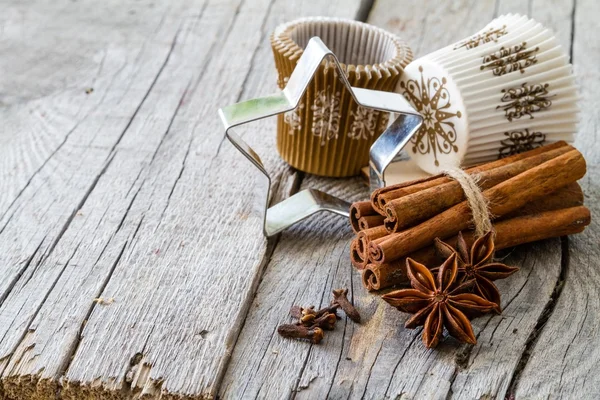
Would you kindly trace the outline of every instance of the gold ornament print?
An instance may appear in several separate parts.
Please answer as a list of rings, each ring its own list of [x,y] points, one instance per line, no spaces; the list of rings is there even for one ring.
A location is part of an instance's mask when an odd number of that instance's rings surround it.
[[[464,41],[457,44],[454,48],[454,51],[464,47],[467,51],[468,50],[475,48],[482,44],[484,44],[492,41],[497,42],[499,38],[507,34],[506,25],[504,25],[500,28],[495,29],[492,27],[488,30],[482,33],[476,35]]]
[[[284,121],[289,127],[288,134],[293,135],[296,131],[300,132],[302,127],[301,124],[301,114],[304,108],[304,104],[301,102],[297,108],[284,114]]]
[[[373,110],[358,106],[357,110],[352,112],[353,121],[348,132],[348,137],[355,140],[365,140],[373,136],[377,133],[380,133],[387,125],[389,118],[389,114]]]
[[[503,105],[499,105],[495,108],[504,110],[506,119],[511,123],[514,119],[518,119],[527,114],[532,119],[534,118],[532,114],[548,108],[552,105],[552,101],[548,99],[554,96],[548,92],[549,84],[536,84],[528,85],[524,83],[519,87],[507,89],[502,89],[503,95],[500,100],[508,104]]]
[[[537,63],[537,59],[535,53],[540,50],[538,46],[533,49],[526,49],[526,42],[522,43],[508,48],[502,47],[497,51],[483,57],[483,64],[480,68],[481,70],[488,69],[496,76],[500,76],[517,70],[524,74],[526,68]]]
[[[508,132],[503,133],[507,138],[501,141],[501,146],[499,150],[499,159],[516,154],[531,150],[540,147],[544,144],[546,136],[540,132],[531,132],[527,129]]]
[[[311,108],[313,112],[312,134],[317,137],[321,137],[321,145],[325,145],[326,142],[332,139],[337,139],[340,125],[341,114],[340,113],[340,92],[331,93],[329,85],[327,88],[318,93]]]
[[[453,118],[461,118],[461,111],[453,111],[449,92],[446,87],[447,81],[445,77],[440,78],[436,77],[424,78],[423,73],[423,66],[418,66],[421,76],[420,81],[410,80],[401,83],[401,88],[404,89],[403,95],[409,99],[415,108],[423,116],[423,123],[420,129],[411,139],[413,153],[427,154],[434,153],[435,165],[439,167],[438,154],[448,154],[459,150],[455,144],[457,136]]]

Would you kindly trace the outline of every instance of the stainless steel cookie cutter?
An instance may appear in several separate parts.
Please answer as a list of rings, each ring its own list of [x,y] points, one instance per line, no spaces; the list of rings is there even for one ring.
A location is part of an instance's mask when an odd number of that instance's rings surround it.
[[[282,113],[295,109],[322,61],[329,57],[338,70],[339,76],[359,105],[371,109],[396,113],[397,117],[370,148],[370,185],[372,189],[385,186],[385,170],[420,127],[423,119],[412,107],[402,95],[395,93],[352,87],[346,77],[337,58],[318,37],[313,37],[309,42],[298,62],[284,89],[277,93],[264,97],[249,100],[224,107],[218,110],[225,129],[225,134],[228,139],[267,179],[268,186],[266,192],[263,231],[268,238],[273,235],[317,212],[327,211],[348,217],[350,203],[327,193],[314,189],[305,189],[270,207],[269,203],[271,188],[271,179],[258,154],[232,130],[236,126]]]

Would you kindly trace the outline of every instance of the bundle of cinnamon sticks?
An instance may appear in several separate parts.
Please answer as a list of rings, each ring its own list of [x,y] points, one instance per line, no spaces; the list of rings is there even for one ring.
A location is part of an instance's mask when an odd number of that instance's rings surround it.
[[[363,283],[368,290],[378,290],[406,283],[406,258],[410,257],[426,265],[435,266],[439,263],[433,245],[434,238],[438,237],[451,245],[455,244],[457,233],[462,231],[468,243],[474,240],[471,211],[460,183],[442,174],[428,178],[378,189],[372,193],[370,201],[353,203],[350,210],[350,220],[356,236],[351,245],[351,262],[363,275]],[[467,173],[476,179],[489,208],[496,234],[495,247],[501,249],[548,238],[580,233],[590,222],[590,212],[583,204],[583,193],[577,181],[586,174],[586,163],[580,152],[565,142],[558,142],[533,150],[467,169]]]

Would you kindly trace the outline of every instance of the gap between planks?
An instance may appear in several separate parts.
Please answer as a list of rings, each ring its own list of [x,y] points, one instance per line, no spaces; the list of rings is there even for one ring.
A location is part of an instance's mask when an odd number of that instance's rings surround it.
[[[268,246],[261,264],[260,272],[257,277],[250,295],[243,312],[244,316],[236,335],[232,347],[234,349],[245,324],[252,301],[256,296],[256,291],[262,280],[265,271],[269,264],[281,237],[281,232],[273,237],[268,238]],[[299,192],[306,176],[303,172],[291,169],[288,178],[291,178],[291,183],[288,188],[281,188],[282,184],[289,180],[284,178],[279,181],[277,187],[273,189],[273,195],[270,201],[269,206],[277,203],[283,199]],[[360,0],[360,4],[354,19],[362,22],[366,22],[376,0]],[[252,56],[251,62],[251,67],[242,84],[242,91],[238,97],[237,101],[241,101],[244,97],[246,89],[245,85],[252,69],[254,59],[258,51],[258,46]],[[231,357],[229,357],[225,365],[216,385],[216,392],[219,392],[224,376],[228,368]],[[261,41],[266,40],[266,32],[263,25]],[[218,153],[225,138],[223,140],[219,146]],[[300,384],[300,377],[297,382],[296,387]],[[293,391],[295,399],[297,389]],[[305,361],[308,362],[308,356]],[[271,1],[270,7],[273,5]],[[322,296],[326,296],[325,292]]]
[[[63,368],[67,370],[69,369],[70,364],[65,367],[60,368],[62,369]],[[255,277],[255,278],[260,277],[260,274],[256,274]],[[155,79],[157,79],[160,74],[156,76]],[[136,179],[136,183],[133,184],[138,184],[137,181],[137,177]],[[109,278],[113,277],[111,276],[113,275],[109,275]],[[81,334],[78,334],[79,337],[81,337]],[[265,260],[266,262],[266,258],[264,256]],[[121,137],[123,137],[124,133],[123,134]],[[139,224],[138,227],[137,229],[139,229]],[[252,291],[249,293],[252,294]],[[62,274],[58,276],[60,277]],[[107,285],[103,285],[104,287]],[[140,185],[143,185],[143,181],[142,184]],[[95,308],[91,309],[94,310]],[[126,218],[126,217],[127,216],[123,217]],[[131,124],[131,119],[130,122]],[[122,226],[122,221],[121,224]],[[111,280],[110,278],[109,281]],[[25,383],[24,381],[23,383]],[[272,253],[272,250],[271,251]]]

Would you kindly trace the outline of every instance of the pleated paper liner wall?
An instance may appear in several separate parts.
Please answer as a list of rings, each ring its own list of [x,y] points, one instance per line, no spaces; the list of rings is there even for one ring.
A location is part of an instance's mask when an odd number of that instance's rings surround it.
[[[407,66],[400,83],[400,91],[424,117],[424,125],[406,148],[415,164],[429,173],[435,173],[447,166],[466,166],[491,160],[558,140],[574,141],[578,119],[578,96],[574,77],[567,57],[552,32],[533,20],[520,15],[506,15],[494,20],[474,36],[467,38],[416,60]]]
[[[370,146],[385,129],[389,120],[389,114],[358,107],[341,81],[333,64],[325,60],[315,75],[297,109],[277,117],[277,148],[282,158],[292,166],[302,171],[324,176],[339,177],[357,175],[362,167],[368,165]],[[334,52],[342,64],[351,86],[394,92],[404,67],[412,60],[412,50],[397,37],[381,29],[355,21],[320,17],[301,19],[279,26],[271,37],[271,42],[278,74],[278,86],[283,89],[309,39],[317,35]]]

